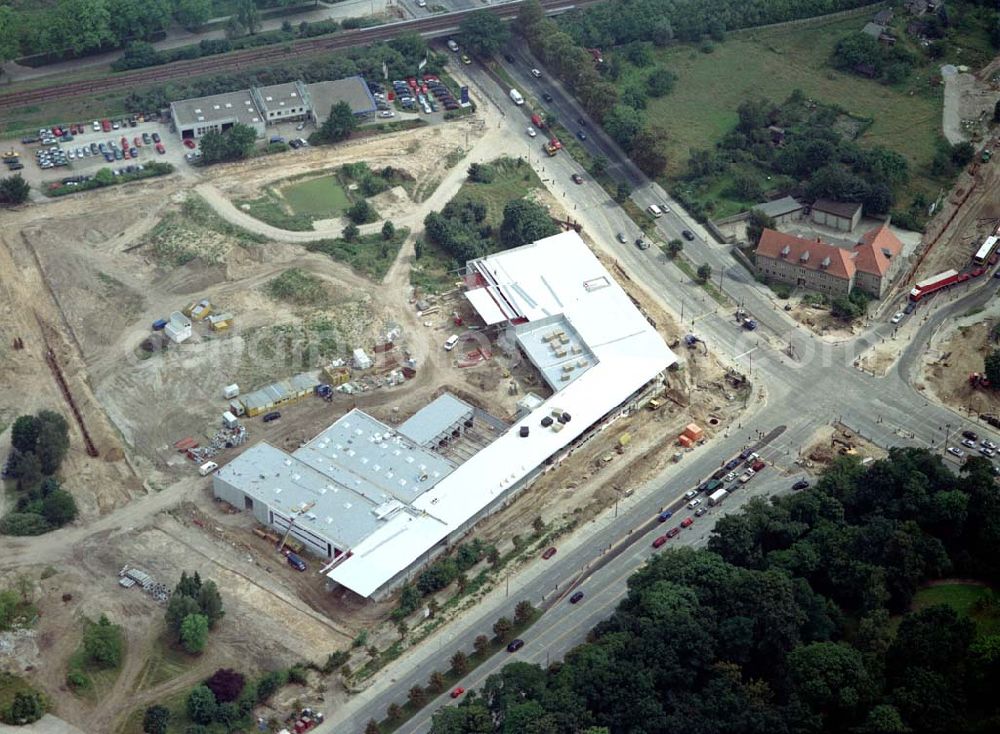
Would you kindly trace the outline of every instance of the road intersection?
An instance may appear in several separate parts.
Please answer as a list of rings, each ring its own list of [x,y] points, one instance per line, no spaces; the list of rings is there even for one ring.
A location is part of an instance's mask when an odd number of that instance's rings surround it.
[[[750,312],[760,325],[753,333],[742,329],[734,317],[735,306],[719,304],[655,248],[644,250],[616,241],[616,234],[638,232],[638,227],[597,183],[572,184],[572,173],[590,177],[570,156],[542,157],[539,143],[525,134],[528,118],[484,70],[471,66],[461,70],[473,87],[480,87],[500,112],[513,140],[525,140],[525,154],[555,196],[575,204],[575,212],[599,247],[614,257],[623,272],[692,329],[724,363],[749,376],[754,390],[741,421],[621,503],[561,542],[557,557],[530,565],[511,586],[493,591],[462,617],[453,621],[377,675],[372,684],[334,712],[317,732],[362,732],[368,719],[383,719],[390,703],[403,704],[412,685],[424,685],[433,670],[447,670],[449,657],[459,649],[469,653],[476,635],[488,633],[498,616],[512,616],[515,604],[522,599],[551,608],[523,636],[527,645],[515,654],[499,653],[459,682],[467,689],[480,687],[486,677],[514,659],[546,665],[582,642],[595,623],[609,616],[626,592],[626,579],[651,555],[656,515],[665,507],[683,506],[682,495],[714,472],[721,464],[771,431],[777,435],[760,451],[769,468],[671,542],[703,547],[716,517],[737,510],[752,497],[785,493],[801,474],[796,460],[818,430],[835,422],[884,447],[906,445],[939,450],[945,457],[946,439],[968,428],[999,441],[994,431],[924,397],[910,382],[923,348],[936,329],[948,319],[983,304],[996,294],[997,280],[981,280],[949,299],[938,295],[909,318],[922,320],[894,366],[882,377],[863,372],[856,365],[858,356],[883,340],[893,338],[893,325],[875,322],[861,336],[836,342],[824,340],[795,322],[729,253],[729,247],[715,242],[655,184],[648,181],[596,125],[587,125],[587,149],[608,159],[608,173],[633,185],[633,199],[642,209],[654,202],[670,209],[655,225],[663,242],[680,236],[686,228],[697,235],[684,248],[694,262],[711,264],[714,273],[724,273],[724,295]],[[515,63],[503,65],[525,96],[540,99],[544,91],[554,98],[547,106],[562,120],[576,120],[586,115],[556,81],[531,78],[527,72],[538,63],[519,52]],[[428,731],[434,710],[453,702],[445,692],[397,731],[407,734]],[[569,605],[563,596],[570,585],[587,593],[580,605]],[[510,155],[521,153],[515,141]],[[601,562],[611,550],[615,557]]]

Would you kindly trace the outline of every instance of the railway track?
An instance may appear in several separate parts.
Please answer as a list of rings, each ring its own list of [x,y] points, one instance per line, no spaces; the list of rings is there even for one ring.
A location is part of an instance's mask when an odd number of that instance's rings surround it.
[[[466,16],[479,9],[456,11],[413,20],[400,21],[370,28],[345,31],[332,36],[295,41],[291,45],[279,44],[216,56],[180,61],[166,65],[108,75],[101,79],[57,84],[0,95],[0,110],[36,104],[59,98],[67,98],[127,89],[169,80],[209,75],[225,71],[248,69],[270,63],[284,62],[309,56],[389,40],[403,33],[415,32],[426,38],[435,38],[454,32]],[[541,4],[548,14],[555,14],[598,1],[594,0],[541,0]],[[509,20],[516,16],[520,2],[510,2],[483,9]]]

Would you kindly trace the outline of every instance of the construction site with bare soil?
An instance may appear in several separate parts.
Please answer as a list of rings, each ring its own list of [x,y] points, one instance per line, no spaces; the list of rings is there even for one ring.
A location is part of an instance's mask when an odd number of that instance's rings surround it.
[[[80,519],[46,538],[2,538],[1,585],[10,589],[18,573],[30,576],[37,621],[31,629],[0,635],[4,669],[27,678],[50,696],[55,714],[86,732],[138,731],[134,712],[185,693],[218,667],[233,667],[249,674],[305,661],[322,665],[329,652],[348,650],[362,633],[378,648],[397,640],[395,623],[386,621],[396,599],[367,600],[292,569],[253,515],[214,499],[205,466],[223,466],[262,441],[291,453],[349,411],[360,408],[389,427],[397,425],[446,390],[476,408],[510,424],[525,393],[551,394],[538,370],[510,343],[459,353],[441,347],[460,324],[478,334],[475,312],[458,287],[435,294],[416,292],[410,282],[415,236],[428,212],[440,210],[462,185],[470,162],[492,160],[505,152],[505,139],[471,118],[464,153],[435,127],[307,152],[277,169],[266,159],[208,169],[195,187],[176,176],[69,198],[8,213],[0,240],[0,355],[6,368],[0,382],[0,454],[10,453],[10,426],[18,415],[49,409],[65,415],[72,443],[60,479],[80,507]],[[702,441],[727,429],[744,405],[749,386],[725,370],[701,343],[683,351],[653,409],[631,410],[530,486],[509,508],[478,523],[472,534],[508,553],[516,536],[539,517],[552,527],[580,524],[662,469],[678,452],[677,437],[692,421],[705,429]],[[393,220],[400,239],[381,248],[381,278],[328,243],[340,237],[342,219],[316,220],[311,231],[282,231],[255,218],[236,203],[280,179],[322,174],[346,163],[366,162],[372,170],[391,164],[393,146],[405,148],[407,184],[376,200],[381,219],[361,232],[378,231],[384,218]],[[226,606],[225,619],[202,656],[187,657],[164,640],[163,601],[120,584],[125,565],[171,589],[184,570],[216,581]],[[69,692],[65,677],[86,621],[103,616],[124,628],[125,656],[119,672],[90,696]],[[659,305],[625,279],[617,278],[666,344],[679,345],[684,332]],[[296,705],[331,705],[344,691],[337,678],[310,673],[310,683],[295,692]],[[277,410],[233,401],[268,390],[280,392],[280,420],[262,419]],[[543,188],[529,192],[558,219],[567,218],[561,204]],[[17,493],[10,487],[0,500],[4,514],[14,508]],[[371,654],[362,646],[350,658],[357,669]],[[128,217],[93,216],[101,210],[130,212]]]

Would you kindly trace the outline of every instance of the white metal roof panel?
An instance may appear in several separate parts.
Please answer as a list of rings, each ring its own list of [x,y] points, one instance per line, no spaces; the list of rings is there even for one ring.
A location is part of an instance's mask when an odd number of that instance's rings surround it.
[[[370,596],[440,542],[583,433],[677,360],[675,355],[575,232],[566,232],[535,243],[477,260],[468,265],[488,283],[505,291],[531,321],[562,313],[598,360],[591,367],[414,501],[413,508],[424,513],[420,518],[396,517],[354,549],[354,555],[328,572],[329,578],[364,596]],[[560,431],[542,427],[540,421],[557,407],[572,418]],[[530,428],[528,437],[519,436],[522,425]]]

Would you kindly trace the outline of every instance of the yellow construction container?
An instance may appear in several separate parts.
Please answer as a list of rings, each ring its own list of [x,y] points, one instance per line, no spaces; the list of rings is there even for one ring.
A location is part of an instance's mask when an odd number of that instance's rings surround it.
[[[350,369],[344,366],[334,367],[330,365],[324,367],[324,374],[327,379],[327,383],[335,387],[347,383],[351,376]]]
[[[218,332],[228,330],[233,324],[234,318],[232,314],[227,313],[209,315],[206,319],[211,330]]]
[[[193,320],[199,321],[203,320],[212,314],[213,310],[211,303],[207,300],[202,300],[193,306],[190,315]]]

